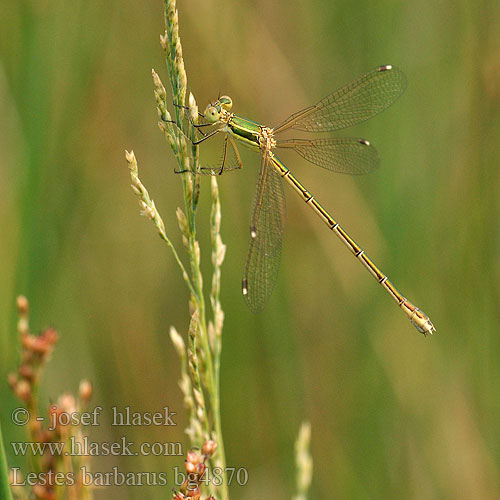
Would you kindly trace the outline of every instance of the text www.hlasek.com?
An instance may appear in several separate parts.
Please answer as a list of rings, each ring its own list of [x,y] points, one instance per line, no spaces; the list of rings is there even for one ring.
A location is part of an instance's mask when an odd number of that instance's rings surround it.
[[[66,442],[12,442],[11,444],[13,451],[16,456],[30,454],[37,456],[41,456],[47,453],[54,455],[77,456],[183,456],[182,445],[180,442],[142,442],[137,445],[132,441],[127,441],[124,435],[118,442],[98,442],[90,441],[87,437],[79,438],[72,437]]]

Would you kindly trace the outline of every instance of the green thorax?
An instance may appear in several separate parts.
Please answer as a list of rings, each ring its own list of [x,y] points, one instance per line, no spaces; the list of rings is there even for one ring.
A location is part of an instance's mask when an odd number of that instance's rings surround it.
[[[227,124],[227,130],[236,140],[253,149],[259,148],[259,140],[261,133],[261,125],[246,119],[233,115]]]

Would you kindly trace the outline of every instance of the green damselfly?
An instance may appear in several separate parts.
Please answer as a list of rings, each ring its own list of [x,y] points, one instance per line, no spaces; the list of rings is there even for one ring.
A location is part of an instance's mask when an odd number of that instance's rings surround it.
[[[305,159],[330,171],[351,174],[364,174],[372,171],[379,165],[379,157],[374,147],[367,140],[355,138],[288,139],[282,140],[275,138],[286,130],[292,129],[308,132],[329,132],[353,126],[370,118],[390,106],[406,89],[406,77],[402,71],[389,65],[379,67],[332,93],[314,105],[295,113],[273,129],[261,125],[240,117],[231,112],[232,100],[226,96],[219,97],[217,101],[208,105],[202,116],[206,122],[194,125],[204,136],[194,143],[200,143],[218,133],[225,133],[223,156],[220,166],[214,169],[205,169],[211,174],[220,174],[227,170],[241,168],[241,161],[236,147],[235,140],[260,153],[260,167],[250,227],[250,243],[242,283],[242,292],[250,310],[257,312],[263,308],[272,291],[278,272],[285,215],[285,198],[281,179],[287,181],[306,203],[310,206],[361,262],[397,303],[418,331],[426,335],[436,330],[427,316],[401,295],[391,283],[347,233],[277,157],[272,150],[276,148],[293,149]],[[201,132],[202,127],[211,127],[207,133]]]

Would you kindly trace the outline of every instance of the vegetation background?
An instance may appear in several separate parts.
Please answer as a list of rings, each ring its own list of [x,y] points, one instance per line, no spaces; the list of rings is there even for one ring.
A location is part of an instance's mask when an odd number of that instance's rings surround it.
[[[410,82],[406,94],[384,114],[344,134],[369,138],[379,150],[383,165],[375,175],[353,178],[316,169],[297,156],[283,155],[283,160],[356,239],[410,300],[427,312],[438,329],[435,336],[424,340],[360,265],[287,187],[288,217],[281,271],[272,299],[263,314],[251,315],[240,295],[240,276],[248,242],[248,224],[258,160],[251,151],[242,151],[245,170],[221,176],[222,236],[229,249],[223,271],[222,303],[226,313],[222,368],[222,414],[228,465],[249,469],[249,485],[231,488],[233,499],[290,498],[294,488],[293,445],[301,420],[310,419],[315,470],[311,498],[498,499],[500,494],[500,259],[500,5],[497,0],[349,1],[179,0],[180,27],[189,84],[201,108],[221,92],[232,96],[237,113],[271,126],[375,66],[394,63],[405,71]],[[187,331],[187,292],[169,251],[139,212],[131,190],[123,149],[135,149],[143,178],[163,216],[170,236],[181,246],[174,213],[181,200],[180,180],[173,174],[174,159],[157,126],[151,76],[152,66],[167,80],[158,39],[163,28],[162,1],[2,0],[0,22],[0,316],[0,381],[16,366],[15,295],[22,293],[30,299],[34,329],[54,325],[62,336],[43,383],[42,401],[53,401],[62,390],[76,391],[80,378],[89,377],[96,387],[93,402],[105,408],[131,406],[134,411],[159,410],[165,403],[177,414],[177,428],[112,428],[107,420],[90,434],[93,440],[178,441],[186,443],[178,361],[168,337],[170,324]],[[181,458],[147,457],[100,457],[93,461],[93,470],[169,471]],[[8,416],[17,403],[4,382],[0,387],[2,426],[6,443],[24,438],[23,430],[12,425]],[[115,488],[96,492],[96,498],[167,498],[169,488]],[[209,178],[203,180],[199,221],[201,246],[208,243]],[[202,162],[219,158],[218,143],[201,147]],[[25,464],[10,453],[10,466]],[[207,249],[202,257],[208,268],[210,257]]]

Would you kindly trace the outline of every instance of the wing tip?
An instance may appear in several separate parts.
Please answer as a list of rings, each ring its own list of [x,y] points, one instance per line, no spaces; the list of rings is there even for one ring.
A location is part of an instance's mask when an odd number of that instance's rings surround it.
[[[377,68],[378,72],[389,71],[395,68],[391,65],[383,65]]]
[[[398,81],[398,90],[399,88],[398,96],[402,94],[406,90],[408,83],[407,78],[405,74],[402,70],[395,66],[388,64],[390,65],[385,65],[379,66],[376,70],[378,73],[389,72],[393,73],[392,79]]]
[[[242,294],[246,304],[248,308],[251,312],[255,314],[259,313],[263,310],[265,305],[265,301],[260,300],[254,296],[255,294],[251,295],[249,294],[248,283],[247,279],[243,277],[242,282]]]

